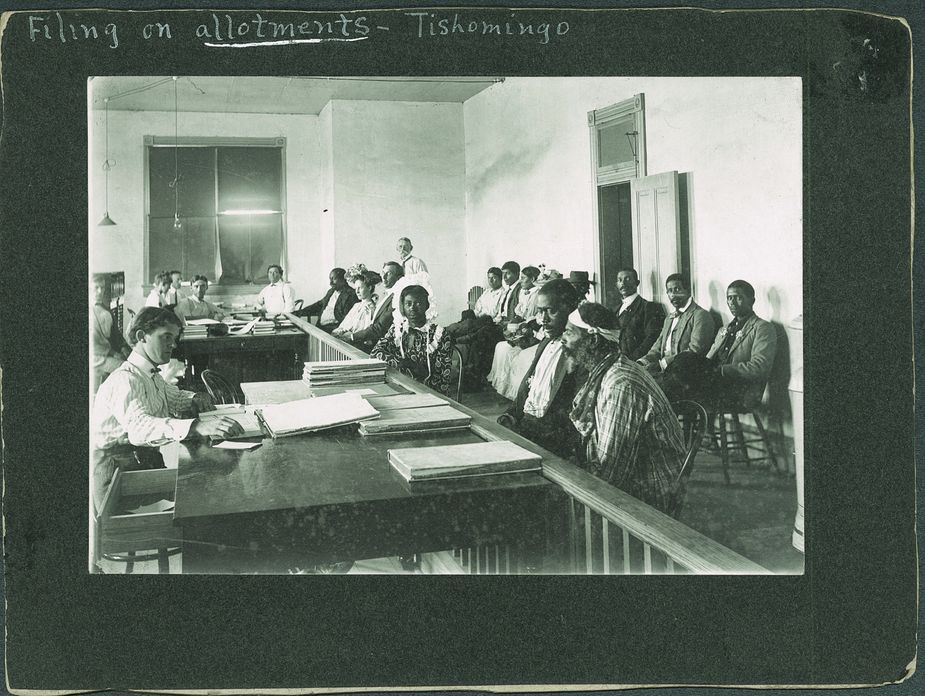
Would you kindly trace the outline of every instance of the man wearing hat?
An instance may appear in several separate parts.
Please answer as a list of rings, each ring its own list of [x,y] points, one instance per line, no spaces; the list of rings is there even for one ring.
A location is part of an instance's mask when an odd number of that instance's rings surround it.
[[[618,321],[614,313],[602,305],[588,302],[581,305],[570,315],[562,339],[564,353],[588,371],[588,378],[575,397],[570,417],[581,438],[582,445],[579,449],[579,463],[593,474],[648,504],[665,512],[669,511],[682,495],[678,480],[685,449],[682,431],[677,418],[663,392],[644,368],[621,353]]]
[[[575,289],[578,293],[581,300],[584,301],[589,293],[592,282],[587,271],[570,271],[568,281]]]

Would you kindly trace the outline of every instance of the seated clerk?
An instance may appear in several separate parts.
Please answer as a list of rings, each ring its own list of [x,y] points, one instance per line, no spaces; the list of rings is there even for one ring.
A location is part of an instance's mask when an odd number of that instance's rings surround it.
[[[120,366],[130,353],[130,349],[114,324],[112,315],[107,306],[107,281],[105,277],[100,275],[93,275],[93,291],[91,307],[91,344],[93,348],[94,391],[106,377]]]
[[[341,323],[351,309],[359,301],[356,292],[348,286],[345,275],[346,271],[342,268],[333,268],[329,274],[329,283],[330,287],[323,298],[295,312],[296,316],[310,317],[316,315],[320,315],[318,326],[329,333]]]
[[[428,294],[425,288],[419,285],[407,285],[401,291],[399,298],[402,320],[394,323],[376,344],[370,353],[371,357],[383,360],[403,373],[444,394],[449,394],[452,357],[454,342],[452,336],[441,327],[428,320],[426,315],[429,308]]]
[[[93,502],[98,509],[107,487],[117,469],[128,470],[164,468],[164,464],[158,446],[193,437],[229,437],[242,433],[241,426],[234,420],[224,417],[204,421],[195,417],[201,412],[215,409],[208,395],[184,391],[164,381],[158,368],[168,363],[182,330],[180,320],[173,311],[161,308],[146,307],[136,315],[129,329],[129,337],[133,347],[128,359],[104,381],[95,399],[91,415],[91,444],[93,448]]]
[[[159,308],[168,306],[167,297],[172,281],[169,272],[165,271],[160,271],[155,277],[153,287],[146,299],[145,306]]]
[[[272,317],[289,312],[294,312],[294,300],[291,286],[283,281],[283,268],[277,264],[271,264],[267,270],[269,284],[259,292],[256,308],[267,316]]]
[[[358,300],[337,327],[333,329],[332,335],[348,342],[354,342],[354,334],[367,328],[372,324],[376,308],[378,297],[375,291],[377,286],[382,280],[381,276],[377,273],[369,270],[360,264],[347,270],[346,277]]]
[[[648,353],[638,360],[652,375],[664,372],[680,353],[687,351],[705,356],[717,332],[711,315],[692,300],[689,280],[683,274],[677,273],[668,276],[666,283],[666,290],[669,301],[674,310],[665,320],[658,338]]]
[[[631,360],[637,360],[647,354],[656,341],[663,326],[665,315],[664,311],[659,303],[645,300],[638,293],[639,278],[635,269],[629,268],[618,271],[616,283],[617,289],[622,299],[618,312],[618,327],[621,332],[620,348],[623,355]]]
[[[181,292],[182,282],[182,275],[180,271],[176,270],[171,270],[169,273],[171,279],[171,283],[165,294],[165,306],[172,308],[176,306],[181,298],[184,296]]]
[[[377,300],[371,324],[365,328],[352,333],[352,343],[361,349],[368,351],[384,336],[393,323],[393,289],[397,281],[404,276],[402,265],[393,261],[385,263],[382,268],[382,289]]]
[[[211,319],[222,320],[225,315],[223,311],[215,305],[204,298],[209,286],[209,282],[205,275],[194,275],[192,283],[192,294],[181,298],[174,310],[184,323],[190,319]]]
[[[530,440],[564,458],[572,457],[579,442],[578,434],[569,417],[573,400],[582,377],[573,362],[566,358],[560,339],[570,315],[577,307],[582,298],[570,282],[563,279],[549,280],[539,291],[536,310],[545,336],[538,346],[533,360],[524,378],[519,385],[513,405],[498,419],[498,423],[510,428]]]
[[[601,479],[656,508],[666,512],[679,494],[678,480],[685,448],[681,427],[664,393],[642,366],[621,354],[617,317],[601,304],[588,302],[580,305],[570,316],[561,340],[565,353],[587,370],[588,376],[576,395],[570,417],[582,440],[577,452],[579,465]]]

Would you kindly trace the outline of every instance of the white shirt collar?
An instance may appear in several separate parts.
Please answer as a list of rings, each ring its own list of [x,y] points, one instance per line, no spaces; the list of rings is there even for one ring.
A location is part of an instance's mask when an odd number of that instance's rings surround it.
[[[159,371],[158,365],[157,367],[143,354],[133,349],[126,361],[128,363],[137,368],[141,372],[145,374],[152,374],[155,372]]]
[[[682,308],[678,309],[675,310],[676,313],[681,314],[685,312],[691,307],[693,301],[691,296],[686,303]]]
[[[621,305],[621,310],[626,308],[635,301],[636,298],[639,297],[638,292],[623,299]]]

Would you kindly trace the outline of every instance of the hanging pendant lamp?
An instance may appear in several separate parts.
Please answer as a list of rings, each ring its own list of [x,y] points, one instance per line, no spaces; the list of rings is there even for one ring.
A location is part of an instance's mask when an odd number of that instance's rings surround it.
[[[114,163],[109,157],[108,126],[108,104],[109,98],[104,98],[105,110],[105,159],[103,165],[103,169],[105,173],[105,212],[104,216],[98,224],[98,226],[115,226],[116,224],[109,215],[108,206],[108,188],[109,172]]]
[[[175,98],[175,137],[174,148],[175,170],[175,177],[172,184],[174,189],[175,199],[175,213],[173,225],[174,229],[178,232],[182,231],[183,226],[179,214],[179,181],[178,158],[178,77],[173,75]]]

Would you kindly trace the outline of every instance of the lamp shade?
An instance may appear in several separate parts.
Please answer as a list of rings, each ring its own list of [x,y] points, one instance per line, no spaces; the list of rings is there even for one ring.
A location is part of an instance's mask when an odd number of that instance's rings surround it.
[[[107,210],[107,212],[97,226],[115,226],[116,224],[111,218]]]

